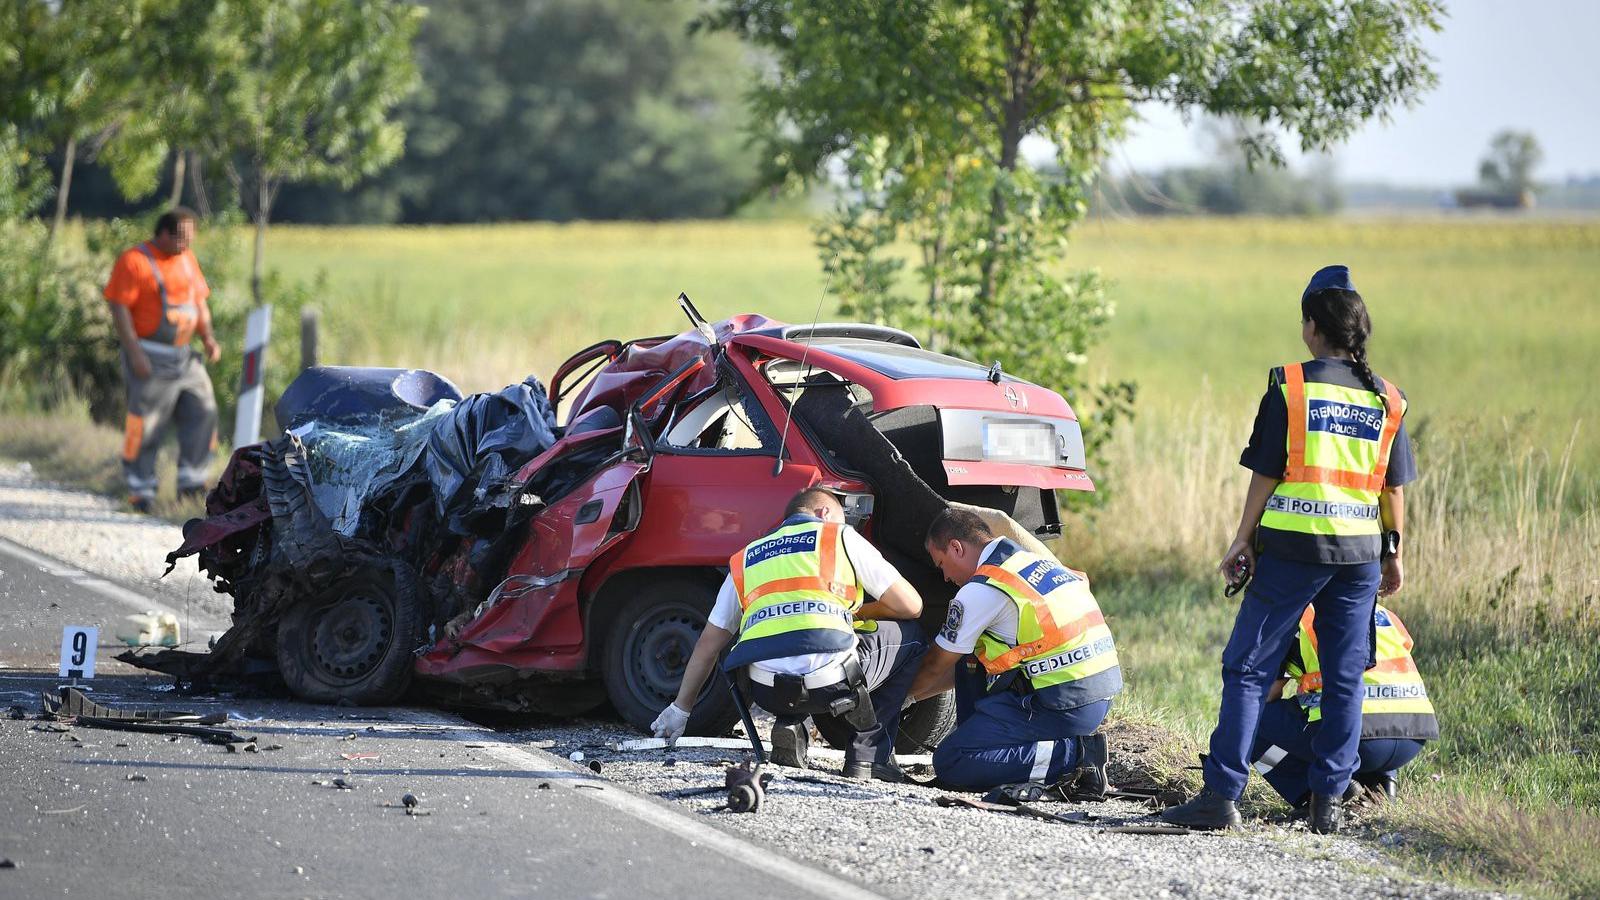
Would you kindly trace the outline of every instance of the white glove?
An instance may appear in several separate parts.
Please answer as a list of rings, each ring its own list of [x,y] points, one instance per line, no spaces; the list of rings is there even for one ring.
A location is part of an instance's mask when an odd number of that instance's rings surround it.
[[[652,733],[656,737],[665,739],[668,747],[674,746],[677,740],[684,735],[690,717],[690,713],[681,709],[674,702],[665,707],[651,725]]]

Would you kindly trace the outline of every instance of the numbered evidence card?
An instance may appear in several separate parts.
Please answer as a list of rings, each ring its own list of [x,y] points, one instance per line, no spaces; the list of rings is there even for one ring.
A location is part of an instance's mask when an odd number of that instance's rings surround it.
[[[61,651],[59,677],[64,678],[93,679],[94,675],[98,633],[98,626],[67,626],[64,630]]]

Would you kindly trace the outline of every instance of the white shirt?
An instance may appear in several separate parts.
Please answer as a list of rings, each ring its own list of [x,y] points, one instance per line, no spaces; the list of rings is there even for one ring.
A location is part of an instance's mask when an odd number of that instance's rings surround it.
[[[964,655],[973,652],[980,635],[985,631],[1014,646],[1017,640],[1019,617],[1016,605],[1008,594],[988,584],[970,582],[960,588],[950,604],[945,623],[933,642],[946,651]],[[980,560],[987,558],[999,543],[998,537],[985,546],[979,555]]]
[[[842,532],[845,552],[865,592],[874,598],[879,598],[902,577],[873,545],[851,527],[844,526]],[[816,653],[777,658],[751,664],[774,674],[802,676],[848,658],[854,653],[854,649],[827,653]],[[724,579],[707,622],[735,635],[739,633],[743,612],[731,575]]]

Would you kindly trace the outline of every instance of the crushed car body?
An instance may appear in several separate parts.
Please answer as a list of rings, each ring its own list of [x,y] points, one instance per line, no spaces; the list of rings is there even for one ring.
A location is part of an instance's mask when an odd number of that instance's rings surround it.
[[[303,372],[275,409],[286,431],[275,440],[239,449],[169,563],[193,554],[218,591],[234,596],[233,625],[205,656],[172,651],[137,654],[140,664],[191,679],[274,671],[295,695],[324,702],[383,703],[414,686],[440,702],[557,714],[580,714],[609,700],[625,719],[642,728],[671,700],[732,554],[769,529],[786,500],[801,488],[820,484],[840,494],[849,518],[924,595],[924,626],[937,629],[952,594],[920,547],[929,521],[950,501],[996,510],[1025,539],[1059,532],[1055,490],[1091,490],[1077,418],[1062,396],[989,367],[927,351],[904,331],[852,324],[789,325],[753,314],[708,324],[680,297],[693,327],[679,335],[597,343],[572,356],[551,378],[549,397],[534,377],[500,392],[464,397],[443,377],[421,371],[326,368]],[[902,720],[902,750],[923,752],[948,730],[954,712],[947,696],[917,703]],[[693,710],[692,733],[721,733],[736,715],[726,696],[708,688]]]

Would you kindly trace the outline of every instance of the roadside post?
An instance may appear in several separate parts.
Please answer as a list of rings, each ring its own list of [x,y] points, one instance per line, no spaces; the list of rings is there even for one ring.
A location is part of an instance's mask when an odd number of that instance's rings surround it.
[[[270,335],[271,305],[252,307],[246,323],[244,354],[237,408],[233,446],[237,448],[256,443],[259,438],[263,406],[263,375],[266,349]]]
[[[66,626],[63,631],[58,677],[64,679],[70,678],[72,686],[77,687],[80,680],[92,680],[94,676],[98,638],[98,626]]]
[[[319,314],[315,308],[309,307],[302,310],[300,329],[300,339],[301,349],[300,370],[304,370],[318,365],[318,324]]]

